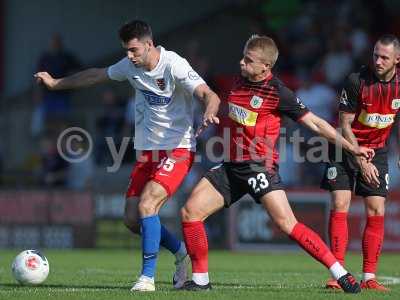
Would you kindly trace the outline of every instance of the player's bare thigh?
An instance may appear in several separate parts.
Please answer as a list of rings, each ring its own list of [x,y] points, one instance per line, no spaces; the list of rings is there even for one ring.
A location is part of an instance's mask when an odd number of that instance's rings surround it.
[[[162,206],[168,198],[168,194],[164,187],[158,183],[154,181],[148,181],[145,186],[139,198],[135,196],[126,198],[125,203],[124,222],[126,226],[136,233],[140,233],[140,226],[139,222],[140,218],[152,215],[157,214]]]
[[[206,178],[202,178],[198,184],[194,188],[188,200],[182,209],[181,208],[182,221],[186,222],[193,221],[203,221],[209,216],[224,207],[224,198],[214,187]]]
[[[331,192],[332,209],[336,212],[348,212],[349,210],[351,201],[352,193],[350,190],[336,190]]]
[[[281,230],[287,234],[290,234],[297,222],[289,203],[286,194],[284,190],[276,190],[268,193],[263,196],[260,201],[272,219],[278,226]]]

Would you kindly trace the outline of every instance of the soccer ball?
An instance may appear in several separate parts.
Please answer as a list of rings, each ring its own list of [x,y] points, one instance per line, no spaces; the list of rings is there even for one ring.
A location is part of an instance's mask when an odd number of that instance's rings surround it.
[[[49,264],[47,258],[43,254],[36,250],[25,250],[16,256],[12,264],[12,273],[14,277],[20,284],[27,285],[35,285],[40,284],[45,281],[49,273]]]

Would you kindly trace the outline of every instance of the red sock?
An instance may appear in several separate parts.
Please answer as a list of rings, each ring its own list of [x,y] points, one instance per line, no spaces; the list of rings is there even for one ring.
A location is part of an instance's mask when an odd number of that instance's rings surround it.
[[[208,272],[208,244],[207,237],[204,225],[202,221],[196,221],[194,222],[182,222],[183,234],[187,250],[192,262],[192,273],[204,273]]]
[[[317,260],[323,264],[329,269],[337,260],[334,256],[330,251],[328,247],[320,237],[312,230],[301,223],[297,223],[290,234],[290,238],[294,240],[307,252],[313,257]]]
[[[384,216],[368,216],[366,225],[364,231],[363,239],[362,243],[363,255],[363,273],[376,273],[377,265],[381,250],[383,242],[384,234]]]
[[[344,266],[345,258],[348,242],[348,229],[347,218],[348,212],[336,212],[331,209],[329,224],[330,250],[342,266]]]

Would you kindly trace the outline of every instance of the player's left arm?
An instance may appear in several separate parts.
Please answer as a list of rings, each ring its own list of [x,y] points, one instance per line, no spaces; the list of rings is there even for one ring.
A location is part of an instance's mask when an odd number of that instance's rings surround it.
[[[199,99],[205,103],[205,111],[204,113],[202,126],[206,127],[210,124],[219,124],[219,119],[217,115],[219,108],[220,102],[221,102],[217,94],[210,89],[207,84],[199,84],[194,91],[194,95]]]
[[[202,130],[210,124],[219,124],[219,120],[217,116],[220,100],[216,93],[212,91],[202,78],[194,71],[190,65],[184,58],[178,57],[175,62],[173,66],[173,74],[178,84],[189,94],[199,99],[205,103],[205,112],[203,118],[203,122],[197,131],[196,136],[200,134]]]
[[[370,160],[374,155],[374,150],[367,148],[355,146],[348,141],[332,127],[329,123],[312,113],[290,89],[283,85],[278,86],[279,98],[278,110],[289,117],[293,120],[302,123],[311,130],[320,135],[326,138],[329,142],[339,144],[345,149],[356,156],[363,156]]]
[[[299,121],[312,131],[326,138],[329,142],[341,145],[341,147],[350,152],[356,156],[363,156],[368,159],[374,156],[374,150],[368,148],[356,146],[352,144],[348,141],[328,123],[328,122],[312,113],[313,112],[309,112],[302,116]]]

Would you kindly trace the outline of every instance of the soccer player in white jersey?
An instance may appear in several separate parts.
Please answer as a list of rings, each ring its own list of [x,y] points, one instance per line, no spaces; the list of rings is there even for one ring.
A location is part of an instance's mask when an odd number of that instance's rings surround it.
[[[199,75],[194,71],[186,60],[174,52],[165,50],[162,46],[154,47],[151,27],[143,21],[135,20],[122,26],[118,33],[127,56],[115,64],[107,68],[91,68],[64,78],[54,78],[46,72],[38,72],[34,76],[51,90],[70,89],[84,87],[111,80],[128,81],[136,91],[135,108],[135,149],[141,151],[141,155],[133,169],[126,197],[124,223],[133,232],[142,236],[142,272],[131,291],[155,291],[154,278],[157,258],[160,244],[176,255],[176,269],[173,279],[174,288],[180,288],[187,279],[188,257],[184,243],[177,240],[160,222],[158,212],[169,196],[175,192],[193,163],[196,140],[193,125],[193,97],[198,98],[206,103],[201,129],[212,123],[220,123],[217,114],[220,100]]]

